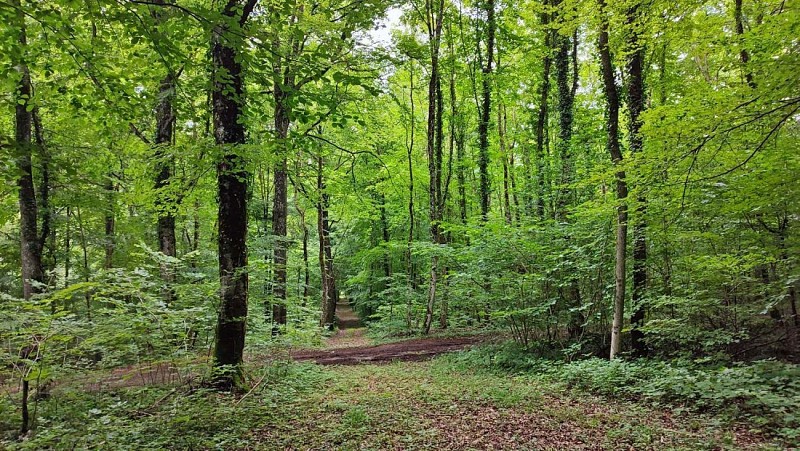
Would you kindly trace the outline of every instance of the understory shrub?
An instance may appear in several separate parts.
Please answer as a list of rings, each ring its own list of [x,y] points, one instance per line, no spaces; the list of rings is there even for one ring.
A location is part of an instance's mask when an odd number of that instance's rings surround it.
[[[788,442],[796,442],[800,437],[800,366],[771,360],[721,365],[713,365],[685,360],[663,361],[647,359],[610,361],[605,359],[593,358],[569,362],[554,357],[553,351],[541,345],[537,348],[526,350],[513,342],[499,345],[484,346],[461,353],[443,357],[450,364],[462,369],[523,374],[553,382],[565,384],[569,387],[614,398],[634,400],[672,407],[676,413],[687,411],[711,413],[729,420],[746,421],[756,428],[775,434]]]

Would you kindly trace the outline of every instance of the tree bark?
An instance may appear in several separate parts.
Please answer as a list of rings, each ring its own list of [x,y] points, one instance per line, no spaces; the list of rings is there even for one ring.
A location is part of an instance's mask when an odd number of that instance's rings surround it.
[[[502,157],[503,175],[503,192],[504,216],[507,224],[511,225],[513,216],[511,205],[509,187],[510,182],[509,177],[508,157],[507,156],[508,152],[506,140],[506,123],[507,119],[506,114],[505,105],[501,104],[498,107],[498,131],[501,159]]]
[[[435,245],[443,243],[440,225],[442,219],[443,201],[442,185],[443,103],[439,63],[444,4],[443,0],[428,0],[426,4],[430,57],[431,65],[428,96],[427,152],[430,183],[429,188],[429,212],[431,241]],[[426,306],[426,313],[423,325],[423,334],[429,334],[433,321],[433,314],[437,293],[437,286],[439,274],[439,256],[435,254],[432,257],[428,298]]]
[[[570,82],[571,69],[570,64],[570,51],[573,46],[570,37],[556,33],[555,41],[556,51],[555,62],[556,82],[558,93],[559,135],[557,150],[561,163],[561,173],[555,215],[556,220],[562,221],[566,219],[567,207],[573,203],[573,191],[570,185],[573,180],[574,170],[571,143],[573,128],[574,106],[574,91]],[[565,15],[562,11],[557,14],[562,26]],[[566,6],[560,1],[556,5],[562,9]]]
[[[640,29],[642,17],[640,6],[637,2],[627,12],[626,23],[628,27],[627,44],[629,54],[626,64],[627,98],[629,118],[629,148],[632,154],[640,153],[643,149],[643,141],[640,130],[642,125],[640,115],[644,109],[645,102],[644,81],[644,48],[640,40]],[[637,218],[633,230],[633,278],[632,301],[634,308],[631,319],[632,329],[631,335],[633,352],[638,356],[646,354],[646,347],[644,341],[644,336],[640,328],[644,324],[645,310],[643,300],[647,285],[647,273],[646,216],[647,201],[643,194],[638,194],[637,200],[636,214]]]
[[[176,242],[174,209],[168,191],[172,176],[173,158],[167,150],[167,147],[172,145],[174,138],[174,126],[176,118],[173,104],[175,95],[175,83],[173,73],[168,73],[160,83],[158,102],[156,109],[156,129],[154,158],[156,163],[156,176],[155,180],[158,242],[160,252],[167,256],[176,257]],[[174,274],[169,265],[161,264],[161,278],[169,284],[174,282]],[[172,301],[172,292],[166,294]]]
[[[610,359],[614,359],[621,352],[621,335],[624,319],[624,307],[626,291],[627,226],[628,217],[626,200],[628,191],[624,170],[620,168],[623,159],[619,139],[619,98],[618,89],[615,78],[615,71],[609,47],[608,21],[605,13],[606,4],[605,0],[599,0],[601,27],[598,44],[606,103],[606,120],[607,148],[613,163],[617,168],[615,175],[617,206],[616,240],[615,251],[615,283],[614,304],[611,339]]]
[[[272,317],[273,323],[273,334],[279,333],[281,326],[285,326],[287,322],[287,309],[286,305],[287,293],[286,289],[287,271],[287,218],[288,214],[287,197],[287,161],[283,155],[275,168],[274,181],[273,212],[272,233],[275,240],[273,246],[273,264],[274,268]],[[279,140],[285,140],[288,135],[288,118],[284,114],[280,114],[275,117],[276,125],[276,131]],[[280,120],[280,128],[277,127]]]
[[[31,77],[25,58],[27,43],[25,20],[20,0],[13,3],[18,11],[18,33],[19,59],[13,63],[19,73],[20,79],[17,85],[15,113],[15,140],[17,156],[16,163],[19,174],[17,181],[20,219],[21,270],[23,285],[23,298],[28,300],[39,291],[36,285],[43,282],[42,255],[37,225],[39,212],[37,206],[32,163],[33,144],[32,140],[33,110]]]
[[[739,54],[746,82],[751,88],[755,89],[756,85],[751,72],[747,67],[750,57],[747,49],[743,46],[743,42],[740,41],[739,44],[741,47]],[[734,11],[735,29],[736,35],[740,38],[744,35],[744,31],[742,7],[742,0],[734,0]]]
[[[337,298],[336,294],[332,252],[330,237],[330,224],[328,216],[329,195],[326,191],[326,185],[324,179],[324,159],[319,155],[318,160],[317,187],[319,198],[317,206],[319,245],[319,258],[321,278],[322,304],[322,313],[320,325],[328,330],[332,330],[335,324],[335,318]]]
[[[106,180],[104,185],[104,189],[106,200],[106,208],[104,214],[104,251],[105,255],[104,262],[104,268],[109,269],[113,267],[113,258],[115,247],[115,228],[116,198],[115,194],[116,188],[114,181],[115,175],[110,171],[106,176]]]
[[[174,129],[176,121],[176,115],[174,106],[177,76],[173,71],[168,69],[159,86],[158,101],[155,112],[156,128],[154,143],[155,177],[154,186],[156,193],[155,207],[157,216],[157,235],[159,252],[169,257],[177,257],[177,244],[175,228],[175,213],[174,199],[170,199],[169,186],[173,178],[172,170],[174,163],[174,158],[167,148],[174,143]],[[175,281],[175,274],[169,264],[161,263],[160,268],[161,277],[166,285],[162,295],[166,303],[172,302],[175,297],[175,292],[171,286]],[[162,23],[161,13],[156,11],[155,16],[158,26]],[[157,4],[166,5],[166,0],[156,0]]]
[[[221,297],[215,340],[214,364],[216,368],[215,385],[221,389],[238,389],[242,383],[242,365],[246,324],[248,293],[247,254],[246,240],[247,230],[247,176],[244,158],[238,146],[245,143],[245,130],[242,120],[244,104],[243,75],[239,51],[241,29],[254,5],[256,0],[249,1],[244,5],[236,0],[229,0],[222,11],[223,22],[216,25],[212,32],[211,51],[213,75],[212,108],[214,136],[221,153],[217,166],[218,197],[219,201],[218,220],[218,238]]]
[[[491,93],[496,24],[495,15],[495,0],[486,0],[486,6],[487,20],[486,63],[482,68],[482,101],[480,110],[479,135],[479,164],[481,217],[483,221],[487,221],[490,205],[490,182],[488,170],[489,162],[489,141],[488,134],[491,115]]]
[[[536,132],[536,155],[535,155],[537,170],[536,205],[536,214],[539,219],[543,219],[545,214],[546,173],[545,168],[547,151],[548,119],[548,112],[550,84],[550,75],[552,60],[551,55],[551,48],[553,37],[553,31],[549,29],[550,23],[550,12],[546,10],[541,13],[540,20],[545,31],[545,37],[544,41],[545,49],[545,55],[543,59],[542,74],[542,83],[539,90],[539,103],[537,115]],[[544,0],[542,5],[546,8],[549,6],[548,0]]]

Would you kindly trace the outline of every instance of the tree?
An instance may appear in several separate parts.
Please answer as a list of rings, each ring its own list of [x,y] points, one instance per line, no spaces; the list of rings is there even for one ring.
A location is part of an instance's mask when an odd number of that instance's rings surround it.
[[[485,45],[486,59],[481,68],[482,99],[479,111],[480,117],[478,133],[479,133],[479,165],[481,217],[485,222],[488,218],[490,203],[489,154],[489,125],[491,118],[491,106],[492,76],[494,59],[496,24],[495,0],[485,0],[484,6],[486,17],[486,41]],[[479,44],[479,58],[483,59]]]
[[[615,177],[617,206],[615,259],[614,271],[615,277],[615,283],[610,353],[610,359],[614,359],[621,351],[621,337],[624,318],[624,310],[626,290],[627,232],[628,217],[626,200],[628,193],[628,189],[624,171],[621,167],[623,158],[619,138],[619,111],[620,103],[615,71],[609,46],[608,23],[605,0],[599,0],[600,26],[598,45],[606,105],[606,127],[607,141],[606,145],[612,161],[616,168]]]
[[[215,382],[220,389],[237,389],[242,383],[241,364],[243,360],[248,292],[247,253],[247,175],[241,146],[245,143],[245,131],[242,119],[244,103],[243,76],[241,60],[242,30],[258,0],[248,0],[243,3],[237,0],[229,0],[223,8],[218,22],[213,29],[211,48],[213,86],[212,95],[213,124],[215,140],[220,149],[220,157],[217,163],[217,179],[219,204],[218,219],[218,237],[221,296],[215,341],[214,363],[218,371]]]

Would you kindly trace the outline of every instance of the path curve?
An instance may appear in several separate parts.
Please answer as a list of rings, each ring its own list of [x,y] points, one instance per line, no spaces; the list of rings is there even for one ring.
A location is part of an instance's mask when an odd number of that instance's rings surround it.
[[[399,342],[379,345],[350,347],[335,349],[293,352],[292,357],[297,361],[312,361],[319,364],[328,365],[353,365],[365,363],[383,363],[395,361],[418,361],[428,359],[436,355],[461,350],[485,340],[487,337],[475,336],[468,337],[442,338],[431,338],[415,339]]]

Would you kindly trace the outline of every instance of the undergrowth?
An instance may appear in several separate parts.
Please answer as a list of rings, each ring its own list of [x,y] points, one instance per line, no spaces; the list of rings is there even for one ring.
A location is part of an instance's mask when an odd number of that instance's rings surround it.
[[[475,370],[503,373],[521,374],[612,398],[635,400],[672,408],[674,413],[693,412],[709,413],[727,421],[746,422],[750,426],[776,436],[788,443],[797,443],[800,438],[800,366],[769,360],[745,363],[718,364],[714,365],[686,360],[665,361],[644,359],[634,360],[613,360],[594,358],[569,362],[542,356],[540,352],[532,352],[512,343],[480,347],[464,352],[443,357],[448,363],[463,370]]]

